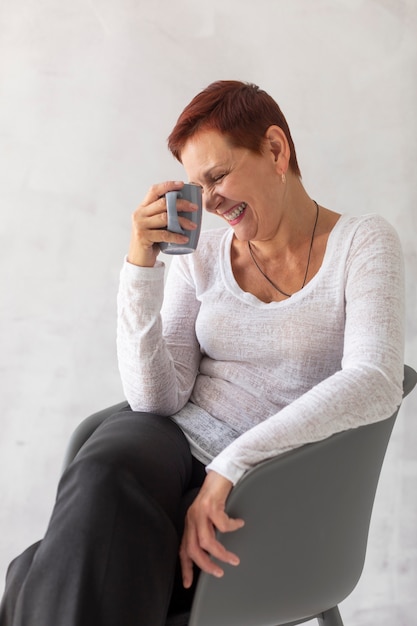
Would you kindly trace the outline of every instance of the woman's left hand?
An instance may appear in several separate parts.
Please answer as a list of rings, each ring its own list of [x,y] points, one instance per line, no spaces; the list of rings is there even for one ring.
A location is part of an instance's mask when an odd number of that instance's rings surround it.
[[[243,520],[230,518],[225,511],[225,505],[227,497],[233,486],[231,481],[214,471],[209,471],[197,497],[189,508],[186,516],[184,532],[180,549],[180,558],[182,570],[183,584],[185,588],[189,588],[193,580],[193,562],[202,570],[217,577],[223,576],[224,572],[222,568],[212,561],[211,557],[232,565],[239,565],[239,560],[238,556],[226,550],[222,544],[215,537],[216,530],[223,532],[230,532],[240,529],[244,524]]]

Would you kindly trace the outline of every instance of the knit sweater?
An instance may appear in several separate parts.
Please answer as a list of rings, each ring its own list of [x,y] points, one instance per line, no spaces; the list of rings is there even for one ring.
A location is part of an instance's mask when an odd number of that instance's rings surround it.
[[[393,228],[381,217],[374,215],[358,217],[342,215],[330,234],[320,271],[302,289],[284,301],[265,303],[240,288],[233,275],[230,252],[233,232],[230,228],[204,231],[196,253],[174,258],[164,287],[164,264],[160,261],[152,268],[137,267],[125,261],[121,274],[118,302],[118,360],[124,392],[133,410],[152,412],[170,417],[178,423],[189,441],[194,456],[234,483],[250,468],[262,461],[307,443],[327,438],[334,433],[387,418],[394,412],[402,398],[404,313],[403,262],[399,240]]]

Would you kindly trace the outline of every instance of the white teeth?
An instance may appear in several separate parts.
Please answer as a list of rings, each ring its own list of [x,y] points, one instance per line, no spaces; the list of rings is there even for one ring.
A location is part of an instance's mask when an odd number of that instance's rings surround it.
[[[229,221],[233,221],[239,217],[246,207],[247,203],[243,202],[237,207],[229,212],[223,213],[222,216],[223,217]]]

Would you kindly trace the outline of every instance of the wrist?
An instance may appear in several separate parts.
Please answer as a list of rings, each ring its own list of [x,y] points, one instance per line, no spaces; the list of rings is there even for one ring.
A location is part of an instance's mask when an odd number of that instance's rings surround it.
[[[154,249],[156,246],[151,245],[150,247],[144,248],[138,246],[131,242],[127,256],[127,262],[133,265],[141,267],[152,267],[155,265],[159,250]]]

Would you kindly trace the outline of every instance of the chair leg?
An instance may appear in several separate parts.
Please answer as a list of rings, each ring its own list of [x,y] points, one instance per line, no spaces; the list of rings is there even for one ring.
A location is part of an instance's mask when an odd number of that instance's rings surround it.
[[[319,616],[318,615],[318,620],[319,626],[344,626],[339,610],[337,606],[336,606],[324,612]]]

